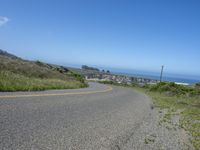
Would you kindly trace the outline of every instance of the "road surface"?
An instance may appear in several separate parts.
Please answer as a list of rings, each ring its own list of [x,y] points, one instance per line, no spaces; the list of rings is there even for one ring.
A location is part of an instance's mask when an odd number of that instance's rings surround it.
[[[0,149],[4,149],[9,150],[14,149],[25,150],[29,149],[36,150],[38,149],[43,150],[83,150],[116,149],[122,149],[124,145],[128,142],[142,122],[148,115],[151,110],[150,105],[150,100],[145,95],[135,92],[131,89],[120,87],[112,87],[95,83],[91,83],[89,88],[69,90],[52,90],[40,92],[14,92],[12,93],[8,92],[0,93]]]

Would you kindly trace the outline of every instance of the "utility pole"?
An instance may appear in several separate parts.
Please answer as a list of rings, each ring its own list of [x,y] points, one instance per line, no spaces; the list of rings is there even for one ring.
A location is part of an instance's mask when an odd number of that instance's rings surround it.
[[[162,78],[163,74],[164,65],[162,65],[161,68],[160,81],[161,82],[162,82]]]

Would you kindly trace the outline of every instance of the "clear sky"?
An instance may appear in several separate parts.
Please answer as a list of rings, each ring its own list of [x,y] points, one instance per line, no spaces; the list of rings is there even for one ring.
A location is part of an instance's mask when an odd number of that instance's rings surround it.
[[[0,48],[8,51],[24,58],[38,60],[65,65],[80,65],[84,64],[88,65],[104,67],[150,71],[154,72],[159,71],[161,65],[165,65],[165,68],[168,73],[187,74],[200,76],[200,1],[198,0],[132,0],[0,0]]]

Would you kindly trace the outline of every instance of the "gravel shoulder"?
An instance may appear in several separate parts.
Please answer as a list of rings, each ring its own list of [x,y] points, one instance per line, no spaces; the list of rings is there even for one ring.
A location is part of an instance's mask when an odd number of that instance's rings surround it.
[[[147,118],[141,124],[139,128],[134,132],[134,136],[131,137],[125,146],[120,149],[127,150],[133,149],[154,150],[172,150],[170,149],[177,150],[192,150],[194,149],[192,145],[189,140],[189,134],[183,129],[179,127],[178,122],[178,117],[171,122],[163,122],[163,118],[165,114],[165,110],[152,109]]]

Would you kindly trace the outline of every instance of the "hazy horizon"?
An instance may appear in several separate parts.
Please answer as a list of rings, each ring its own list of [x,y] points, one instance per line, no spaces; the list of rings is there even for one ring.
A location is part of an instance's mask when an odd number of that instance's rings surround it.
[[[15,55],[23,59],[26,59],[32,61],[43,61],[41,62],[52,64],[59,65],[71,68],[77,68],[81,69],[82,65],[87,65],[91,67],[95,67],[99,69],[100,69],[100,71],[104,70],[108,70],[115,74],[120,74],[136,76],[153,77],[158,77],[160,76],[161,66],[155,70],[154,71],[152,70],[132,69],[130,68],[121,68],[106,66],[97,65],[87,64],[83,63],[83,64],[62,63],[49,61],[47,60],[38,59],[36,58],[34,59],[22,57],[16,54],[12,53],[11,52],[4,49],[0,49],[2,50]],[[163,76],[165,78],[174,78],[185,79],[194,80],[199,82],[200,80],[200,75],[195,75],[186,73],[186,74],[177,73],[173,72],[168,72],[167,68],[165,68],[167,66],[164,66],[164,71]]]
[[[42,1],[36,0],[32,1],[20,0],[21,1],[2,0],[0,8],[1,9],[0,18],[0,48],[25,59],[40,60],[45,62],[69,66],[80,66],[84,64],[91,66],[96,66],[100,68],[109,68],[114,70],[135,71],[133,70],[154,73],[159,73],[161,65],[165,65],[164,73],[188,76],[192,76],[196,78],[200,78],[199,59],[200,53],[199,49],[200,45],[200,19],[200,2],[196,1],[155,1],[151,2],[146,0],[138,1],[123,1],[119,0],[115,1],[97,1],[88,0],[84,1],[61,1],[46,0]]]

